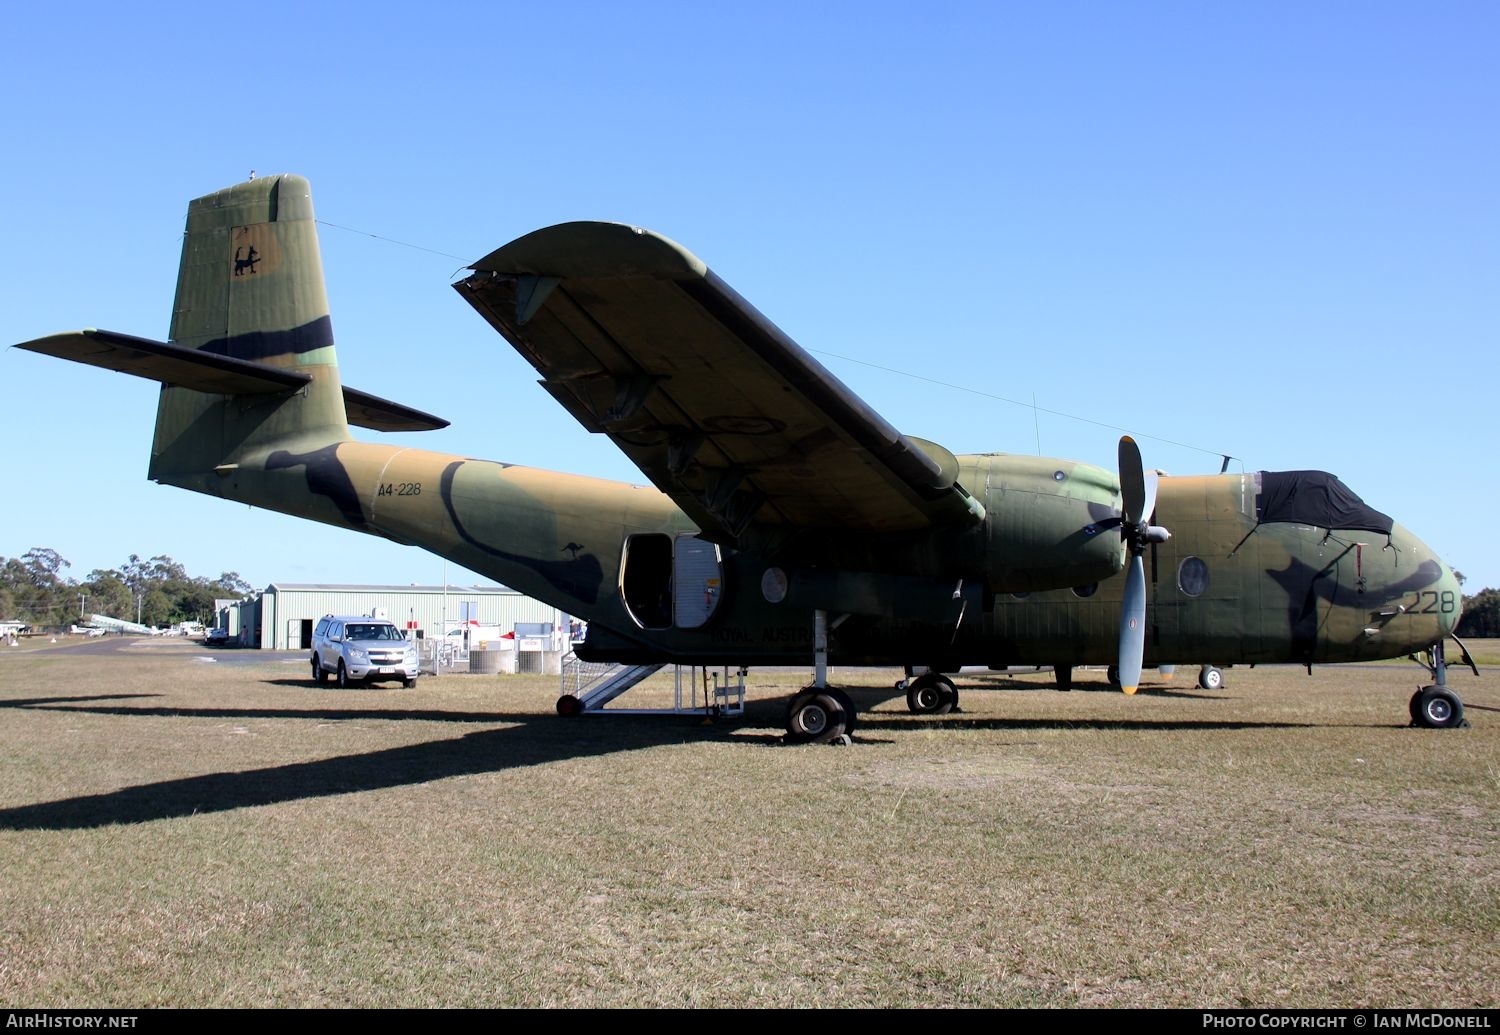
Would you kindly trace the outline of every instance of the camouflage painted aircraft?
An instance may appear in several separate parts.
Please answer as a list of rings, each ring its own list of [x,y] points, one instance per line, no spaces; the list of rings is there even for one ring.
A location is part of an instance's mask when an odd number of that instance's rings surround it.
[[[1134,690],[1143,661],[1328,662],[1389,658],[1435,648],[1437,683],[1413,699],[1413,717],[1435,726],[1459,721],[1462,703],[1442,683],[1441,645],[1458,621],[1461,599],[1452,573],[1422,542],[1324,473],[1296,472],[1163,479],[1145,475],[1134,442],[1121,441],[1120,474],[1072,461],[1002,454],[960,455],[897,431],[682,246],[628,225],[578,222],[533,232],[479,259],[454,288],[542,374],[541,385],[589,431],[610,436],[655,486],[645,487],[352,439],[350,425],[385,431],[442,428],[440,419],[341,385],[308,182],[280,175],[240,184],[191,202],[168,344],[96,329],[31,340],[20,347],[162,382],[149,479],[422,547],[588,621],[581,657],[630,663],[793,664],[814,660],[815,681],[788,704],[787,735],[797,741],[831,741],[854,727],[850,698],[825,680],[828,655],[847,665],[920,663],[934,670],[908,698],[914,711],[952,706],[955,691],[937,672],[968,665],[1119,663],[1123,688]],[[1059,605],[1033,606],[1024,594],[1074,588]]]

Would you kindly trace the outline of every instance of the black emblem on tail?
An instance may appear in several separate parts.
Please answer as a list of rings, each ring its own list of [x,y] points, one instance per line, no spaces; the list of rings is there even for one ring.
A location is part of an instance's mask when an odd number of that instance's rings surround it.
[[[246,256],[242,258],[240,248],[236,247],[233,276],[239,277],[247,273],[252,275],[256,272],[255,266],[261,259],[260,253],[251,245]]]

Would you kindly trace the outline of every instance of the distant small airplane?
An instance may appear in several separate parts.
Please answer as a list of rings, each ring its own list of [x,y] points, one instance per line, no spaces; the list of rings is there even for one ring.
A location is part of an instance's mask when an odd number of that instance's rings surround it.
[[[1135,690],[1143,662],[1352,662],[1431,651],[1434,682],[1412,698],[1413,720],[1434,727],[1460,724],[1463,705],[1446,684],[1443,644],[1458,622],[1462,598],[1452,572],[1418,539],[1323,471],[1297,471],[1160,479],[1146,473],[1134,441],[1121,439],[1118,474],[1076,461],[995,453],[963,456],[897,430],[679,244],[635,226],[574,222],[530,233],[478,260],[454,288],[542,374],[542,386],[589,431],[609,436],[655,485],[649,488],[351,439],[349,425],[402,432],[446,426],[440,419],[340,384],[307,180],[283,174],[245,182],[191,202],[169,344],[96,329],[53,335],[19,347],[162,382],[148,478],[423,547],[588,621],[579,657],[633,663],[814,665],[814,681],[787,706],[788,739],[823,742],[845,737],[857,720],[851,699],[826,679],[826,664],[921,664],[935,671],[917,705],[955,693],[937,673],[964,665],[1117,663],[1122,689]]]
[[[100,631],[89,635],[95,635],[109,632],[130,634],[134,635],[161,636],[163,631],[146,625],[99,614],[90,614],[84,620],[85,627]]]

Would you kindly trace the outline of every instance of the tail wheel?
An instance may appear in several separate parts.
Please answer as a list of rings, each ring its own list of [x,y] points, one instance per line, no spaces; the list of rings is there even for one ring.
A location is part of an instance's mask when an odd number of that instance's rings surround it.
[[[556,701],[556,710],[558,715],[564,717],[573,717],[583,714],[583,704],[579,698],[571,694],[564,694]]]

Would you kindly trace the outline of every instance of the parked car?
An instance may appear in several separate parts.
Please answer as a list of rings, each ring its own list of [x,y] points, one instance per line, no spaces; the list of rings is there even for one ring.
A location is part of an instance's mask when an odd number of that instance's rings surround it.
[[[359,681],[401,680],[407,688],[414,687],[419,671],[419,658],[416,645],[406,637],[406,632],[389,620],[364,616],[340,616],[328,615],[319,621],[314,631],[311,654],[312,680],[322,686],[332,676],[341,689]]]
[[[216,627],[208,630],[205,637],[205,645],[216,646],[225,646],[229,644],[230,638],[228,630]]]

